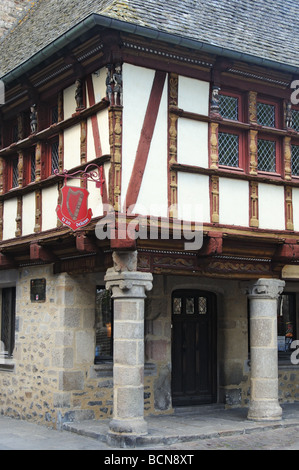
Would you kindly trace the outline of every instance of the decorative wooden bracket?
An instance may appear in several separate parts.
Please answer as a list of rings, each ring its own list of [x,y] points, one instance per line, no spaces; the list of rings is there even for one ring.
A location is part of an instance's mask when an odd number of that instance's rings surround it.
[[[288,262],[295,261],[299,260],[299,245],[298,245],[296,240],[290,239],[286,239],[283,245],[279,246],[276,251],[273,257],[273,262]]]
[[[57,261],[57,257],[48,249],[42,246],[35,242],[34,242],[30,244],[30,259],[36,261],[50,262],[54,262]]]
[[[98,247],[85,233],[79,232],[77,233],[76,234],[76,247],[78,251],[83,252],[94,253],[98,252]]]
[[[222,233],[216,232],[208,232],[208,239],[204,241],[203,247],[199,250],[198,255],[200,257],[214,256],[222,253],[223,245],[223,238]]]
[[[14,268],[16,267],[16,263],[14,259],[13,258],[2,253],[0,253],[0,269],[2,268],[9,269]]]

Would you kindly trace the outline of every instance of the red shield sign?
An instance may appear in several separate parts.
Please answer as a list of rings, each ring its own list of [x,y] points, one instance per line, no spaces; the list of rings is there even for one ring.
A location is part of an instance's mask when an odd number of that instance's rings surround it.
[[[87,225],[90,221],[92,217],[92,210],[87,208],[87,202],[89,193],[86,189],[75,187],[67,186],[63,186],[62,191],[62,204],[57,206],[56,210],[59,220],[65,225],[69,227],[73,230],[81,228]]]

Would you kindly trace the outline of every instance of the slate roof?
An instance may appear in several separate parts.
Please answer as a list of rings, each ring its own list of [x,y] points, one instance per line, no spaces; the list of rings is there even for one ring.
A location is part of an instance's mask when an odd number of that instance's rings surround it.
[[[175,36],[233,51],[247,54],[299,69],[299,15],[298,0],[58,0],[37,0],[25,15],[0,42],[0,76],[4,76],[42,50],[51,43],[93,13],[106,17],[120,20],[123,24],[128,23]]]

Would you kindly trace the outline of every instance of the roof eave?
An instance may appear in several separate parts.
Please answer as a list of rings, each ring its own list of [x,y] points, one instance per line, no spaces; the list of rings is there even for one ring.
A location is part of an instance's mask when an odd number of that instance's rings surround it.
[[[161,31],[109,17],[97,14],[91,14],[83,20],[54,41],[14,69],[2,76],[1,80],[7,85],[28,72],[44,60],[48,59],[55,53],[61,50],[72,41],[76,39],[96,26],[104,28],[117,30],[123,32],[152,39],[174,45],[228,58],[281,71],[295,75],[299,75],[299,67],[294,66],[282,63],[226,48],[179,36],[174,34]]]

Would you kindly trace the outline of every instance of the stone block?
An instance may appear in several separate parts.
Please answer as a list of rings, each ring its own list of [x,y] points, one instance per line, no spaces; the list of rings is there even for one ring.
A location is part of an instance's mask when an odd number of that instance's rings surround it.
[[[80,371],[64,371],[59,374],[59,389],[62,390],[67,391],[84,390],[84,373]]]

